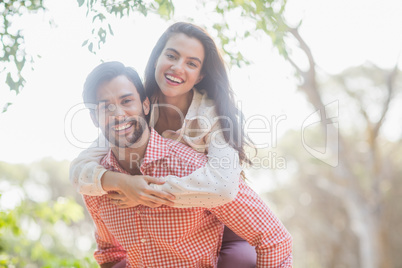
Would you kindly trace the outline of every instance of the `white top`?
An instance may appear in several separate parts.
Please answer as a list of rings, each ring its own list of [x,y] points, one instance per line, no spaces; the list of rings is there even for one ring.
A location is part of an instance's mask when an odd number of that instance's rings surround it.
[[[162,185],[150,184],[156,189],[162,190],[175,194],[174,207],[200,207],[200,200],[202,200],[201,206],[209,208],[219,206],[229,202],[233,200],[237,194],[239,187],[239,179],[242,168],[239,161],[238,152],[225,141],[219,121],[219,117],[215,111],[214,101],[208,98],[206,93],[193,89],[193,99],[183,123],[180,133],[189,146],[198,151],[207,154],[208,160],[206,165],[186,177],[169,176],[162,178],[167,182]],[[70,180],[80,193],[94,196],[106,194],[101,185],[101,177],[107,170],[99,164],[101,160],[109,150],[105,137],[102,134],[90,147],[82,152],[76,159],[72,161],[70,168]],[[158,103],[156,103],[151,114],[150,127],[154,126],[158,119],[159,115]]]

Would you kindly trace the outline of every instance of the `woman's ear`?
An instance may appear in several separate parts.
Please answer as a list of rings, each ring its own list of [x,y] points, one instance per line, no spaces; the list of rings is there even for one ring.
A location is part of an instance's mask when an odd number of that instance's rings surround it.
[[[201,81],[204,77],[205,75],[201,73],[196,81],[195,85],[196,83],[197,85],[200,81],[201,83]]]
[[[150,102],[147,96],[145,100],[144,100],[142,104],[143,106],[143,111],[145,115],[148,115],[150,111]]]

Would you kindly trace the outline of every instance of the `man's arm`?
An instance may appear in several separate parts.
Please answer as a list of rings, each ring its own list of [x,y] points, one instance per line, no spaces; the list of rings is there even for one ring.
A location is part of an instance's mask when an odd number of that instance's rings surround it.
[[[256,247],[257,257],[257,267],[262,268],[275,267],[292,267],[292,238],[290,234],[279,220],[255,192],[243,182],[241,180],[239,192],[234,201],[218,207],[209,210],[216,215],[218,219],[238,235],[248,241],[251,245]]]

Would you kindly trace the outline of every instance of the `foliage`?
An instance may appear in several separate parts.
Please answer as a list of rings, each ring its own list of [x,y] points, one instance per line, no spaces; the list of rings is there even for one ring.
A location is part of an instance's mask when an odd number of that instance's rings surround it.
[[[170,18],[174,11],[172,0],[157,0],[148,2],[140,0],[123,0],[125,1],[117,0],[77,0],[79,6],[86,6],[87,10],[87,16],[91,16],[93,26],[91,38],[84,41],[82,46],[87,46],[88,50],[93,53],[96,53],[97,49],[100,49],[101,45],[105,43],[108,35],[113,35],[112,25],[106,21],[109,14],[121,18],[125,16],[128,16],[133,13],[138,13],[146,16],[150,13],[155,13],[166,19]],[[93,46],[97,45],[97,47]]]
[[[222,0],[214,2],[216,12],[221,15],[222,21],[214,23],[213,27],[220,41],[223,50],[230,59],[231,64],[241,65],[249,63],[240,51],[233,51],[230,46],[239,38],[246,38],[261,32],[269,36],[281,55],[287,58],[290,50],[286,45],[285,38],[288,34],[290,29],[284,19],[284,12],[287,0],[238,0],[234,1]],[[2,45],[0,55],[0,62],[5,63],[4,67],[0,71],[11,91],[20,92],[25,83],[23,75],[23,70],[27,60],[32,61],[32,56],[26,54],[24,44],[24,35],[21,29],[11,29],[12,21],[24,14],[47,10],[42,0],[5,0],[0,3],[0,11],[4,11],[2,24],[0,24],[0,37]],[[170,19],[174,12],[173,0],[154,0],[150,1],[136,0],[77,0],[77,4],[87,9],[87,16],[92,18],[93,27],[89,38],[83,41],[82,46],[86,46],[90,52],[96,53],[106,41],[108,36],[113,36],[113,27],[109,22],[110,15],[119,18],[133,14],[138,14],[146,16],[150,13],[154,13],[165,19]],[[240,12],[241,18],[251,26],[233,35],[228,34],[230,27],[226,20],[226,13]],[[3,109],[4,113],[11,103],[7,103]],[[210,4],[210,1],[202,0],[203,5]]]
[[[274,46],[278,49],[279,53],[286,58],[288,57],[289,50],[285,42],[285,38],[288,33],[289,27],[284,18],[284,13],[287,1],[285,0],[237,0],[233,1],[221,0],[216,2],[215,11],[222,16],[223,20],[220,22],[215,23],[213,27],[217,30],[223,49],[230,58],[232,63],[239,66],[244,63],[247,64],[249,63],[240,52],[234,54],[228,49],[226,47],[236,42],[238,38],[246,38],[250,36],[256,35],[260,32],[270,37]],[[226,19],[227,15],[234,12],[240,15],[245,25],[249,25],[249,27],[241,30],[231,28]],[[229,31],[233,31],[237,31],[235,35],[228,34]],[[206,4],[208,1],[204,1]]]
[[[214,23],[213,27],[220,42],[221,47],[230,60],[230,63],[240,66],[243,64],[249,64],[249,61],[244,57],[240,51],[233,51],[230,46],[241,38],[246,38],[257,34],[261,32],[269,36],[281,55],[287,58],[289,53],[289,49],[286,45],[285,38],[288,34],[290,27],[285,23],[284,14],[287,0],[239,0],[233,1],[222,0],[213,2],[215,12],[221,16],[221,22]],[[150,12],[159,14],[163,19],[170,19],[174,12],[173,0],[157,0],[149,2],[127,0],[123,1],[115,0],[111,1],[77,0],[80,6],[86,5],[87,9],[87,16],[92,16],[92,22],[96,22],[92,31],[92,38],[84,41],[83,46],[87,46],[89,50],[94,53],[105,43],[108,35],[113,35],[112,25],[106,22],[109,14],[120,17],[127,16],[133,12],[137,12],[145,16]],[[240,13],[241,17],[250,27],[243,30],[235,29],[231,28],[226,19],[227,14]],[[202,0],[203,5],[212,4],[211,1]],[[235,33],[232,35],[228,32]],[[97,44],[96,48],[93,46]]]
[[[67,178],[68,163],[55,161],[50,159],[45,159],[40,162],[29,165],[12,165],[0,161],[0,176],[3,182],[0,189],[4,192],[0,197],[0,268],[7,267],[97,267],[92,255],[92,251],[80,252],[76,246],[80,238],[88,234],[82,232],[82,226],[85,226],[83,205],[76,202],[77,195],[74,195]],[[53,194],[64,188],[64,192],[59,195]],[[64,172],[64,177],[59,177],[57,171]],[[58,186],[59,190],[48,187],[51,185]],[[73,244],[67,243],[66,236]],[[47,183],[51,179],[53,183]]]
[[[32,61],[32,56],[26,54],[24,44],[24,37],[22,29],[13,29],[12,25],[14,20],[26,13],[32,13],[46,9],[43,5],[43,0],[5,0],[0,2],[0,11],[2,15],[0,25],[0,62],[3,63],[0,68],[1,80],[4,77],[6,83],[11,91],[15,91],[16,94],[19,94],[25,84],[25,80],[22,73],[27,61]],[[5,107],[2,108],[2,112],[5,112],[11,103],[7,103]]]

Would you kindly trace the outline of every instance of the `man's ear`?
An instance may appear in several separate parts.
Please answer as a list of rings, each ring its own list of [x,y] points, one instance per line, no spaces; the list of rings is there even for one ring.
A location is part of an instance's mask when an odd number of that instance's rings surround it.
[[[97,119],[97,117],[95,113],[95,111],[91,111],[90,114],[92,121],[96,127],[99,127],[99,123]]]
[[[150,111],[150,102],[147,96],[146,98],[143,102],[142,104],[143,106],[143,110],[145,115],[148,115]]]

